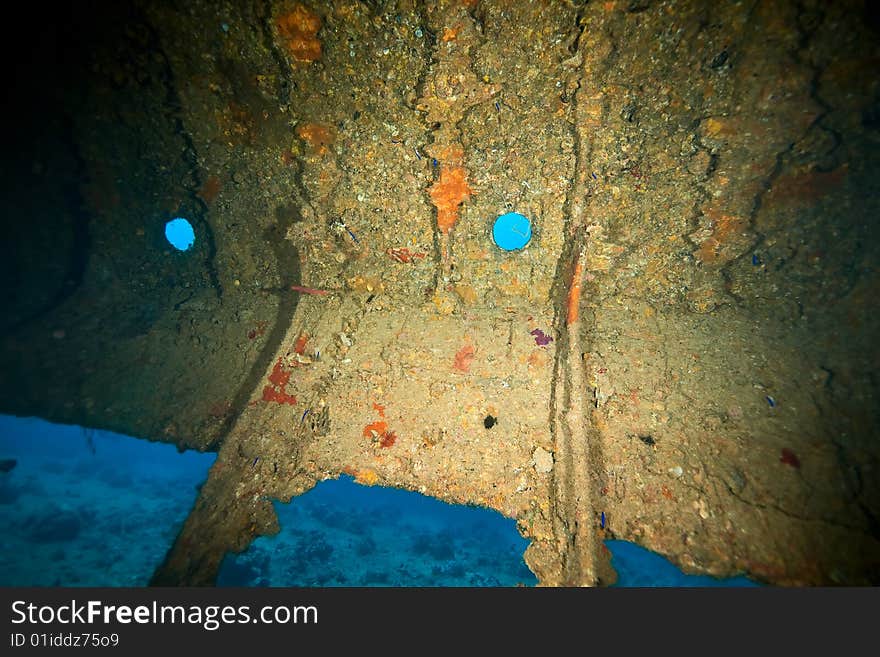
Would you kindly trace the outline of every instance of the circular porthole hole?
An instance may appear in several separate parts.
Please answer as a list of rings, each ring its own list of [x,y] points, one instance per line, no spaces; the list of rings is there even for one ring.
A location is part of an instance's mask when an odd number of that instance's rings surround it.
[[[167,222],[165,228],[165,236],[169,243],[176,249],[180,251],[187,251],[195,244],[195,233],[191,223],[185,218],[178,217]]]
[[[527,245],[532,236],[531,221],[523,215],[515,212],[509,212],[498,217],[495,221],[492,234],[495,244],[504,251],[513,251],[522,249]]]

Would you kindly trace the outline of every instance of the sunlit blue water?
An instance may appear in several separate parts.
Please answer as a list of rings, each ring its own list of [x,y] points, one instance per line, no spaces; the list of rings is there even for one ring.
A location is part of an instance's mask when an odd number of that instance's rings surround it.
[[[191,223],[186,218],[176,218],[166,223],[165,232],[166,238],[172,246],[178,250],[185,251],[192,247],[195,242],[195,234]]]
[[[173,445],[145,441],[104,431],[87,432],[76,426],[52,424],[38,419],[0,416],[0,459],[17,459],[17,465],[7,473],[0,472],[0,585],[138,586],[147,584],[156,566],[161,562],[196,498],[196,486],[204,480],[216,455],[193,452],[179,453]]]
[[[282,530],[278,536],[259,538],[245,554],[227,557],[218,580],[219,585],[252,586],[533,586],[537,580],[525,564],[522,556],[529,543],[518,534],[514,521],[488,509],[449,504],[417,493],[389,488],[359,486],[349,476],[319,483],[314,489],[286,504],[275,504]]]

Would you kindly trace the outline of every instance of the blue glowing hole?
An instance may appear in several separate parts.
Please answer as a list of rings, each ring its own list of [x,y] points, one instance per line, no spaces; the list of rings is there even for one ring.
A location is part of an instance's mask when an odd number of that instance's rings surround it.
[[[183,218],[176,218],[167,222],[165,228],[165,235],[170,244],[180,251],[185,251],[192,247],[195,241],[195,234],[192,226],[188,220]]]
[[[499,216],[496,220],[493,227],[493,238],[497,246],[506,251],[518,250],[526,246],[531,238],[531,223],[529,219],[521,214],[512,212]]]

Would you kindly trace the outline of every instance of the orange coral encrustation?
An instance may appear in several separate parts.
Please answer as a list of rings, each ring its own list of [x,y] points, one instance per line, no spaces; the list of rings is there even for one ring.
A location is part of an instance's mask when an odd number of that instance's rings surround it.
[[[441,170],[440,177],[429,190],[432,201],[437,208],[437,223],[440,230],[444,233],[448,233],[458,220],[458,206],[471,195],[471,190],[467,182],[467,171],[463,166],[444,166]]]
[[[320,59],[322,52],[322,45],[316,36],[322,25],[321,17],[304,6],[297,3],[291,12],[279,16],[276,20],[278,32],[291,56],[295,60],[301,62],[312,62]]]
[[[309,335],[306,333],[302,333],[297,339],[294,345],[294,349],[295,353],[302,355],[305,353],[305,348],[307,343],[309,339]]]
[[[578,321],[579,314],[579,308],[581,293],[582,280],[584,267],[585,252],[583,249],[576,259],[567,300],[567,310],[566,325],[570,325]]]
[[[384,420],[380,420],[365,426],[363,430],[363,437],[369,439],[375,443],[378,442],[379,446],[383,448],[389,448],[395,444],[397,437],[393,431],[388,430],[387,424]]]
[[[387,430],[387,422],[380,420],[367,425],[363,428],[363,437],[372,439],[374,436],[382,436]]]
[[[279,358],[268,378],[269,384],[264,387],[262,395],[262,399],[267,402],[275,402],[281,404],[286,404],[293,405],[297,403],[296,397],[287,393],[286,388],[292,373],[284,370],[281,359]]]
[[[469,344],[465,344],[455,355],[453,365],[454,369],[464,373],[468,373],[472,362],[475,356],[475,350],[473,346]]]
[[[374,402],[373,409],[377,411],[381,419],[365,426],[363,430],[363,437],[371,439],[374,442],[378,442],[379,446],[383,448],[389,448],[395,444],[397,437],[395,433],[388,430],[388,426],[385,420],[385,407]]]
[[[360,469],[355,471],[355,480],[358,484],[370,486],[375,485],[378,480],[378,476],[376,472],[368,468]]]
[[[296,131],[297,136],[301,138],[308,145],[312,152],[318,155],[323,155],[327,153],[329,147],[335,139],[336,135],[335,129],[331,126],[319,123],[307,123],[297,126]]]

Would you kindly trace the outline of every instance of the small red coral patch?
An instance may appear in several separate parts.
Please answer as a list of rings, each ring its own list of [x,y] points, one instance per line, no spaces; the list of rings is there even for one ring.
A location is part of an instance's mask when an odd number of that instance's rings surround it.
[[[787,448],[782,448],[780,461],[785,464],[789,465],[796,468],[800,468],[800,460],[794,452]]]
[[[363,430],[363,438],[372,438],[383,435],[387,430],[387,423],[384,421],[377,421],[365,426]]]
[[[267,402],[275,402],[281,404],[286,404],[293,405],[297,403],[296,397],[287,393],[286,388],[291,376],[291,372],[284,370],[281,359],[279,358],[268,378],[269,384],[263,388],[262,399]]]
[[[457,370],[464,373],[469,372],[471,364],[474,358],[475,352],[474,347],[468,343],[458,351],[455,355],[453,367]]]
[[[380,447],[384,448],[388,448],[394,445],[396,441],[396,434],[390,431],[386,431],[386,432],[382,434],[379,441]]]

